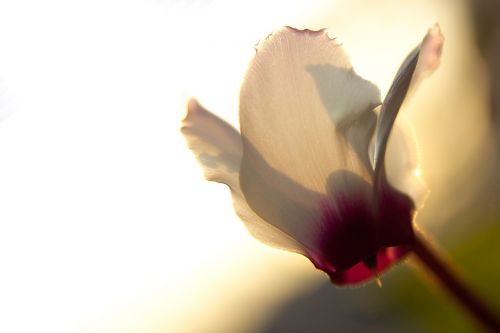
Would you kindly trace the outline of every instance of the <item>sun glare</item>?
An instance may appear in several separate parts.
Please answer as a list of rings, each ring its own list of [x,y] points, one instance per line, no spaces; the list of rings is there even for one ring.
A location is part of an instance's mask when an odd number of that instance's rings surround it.
[[[180,134],[180,121],[185,116],[187,99],[195,96],[205,107],[238,127],[238,96],[242,79],[257,42],[282,25],[313,29],[326,28],[339,37],[359,74],[379,85],[384,95],[401,60],[438,19],[450,40],[460,34],[459,24],[444,6],[433,8],[430,1],[405,2],[415,19],[405,21],[398,13],[403,5],[381,7],[369,1],[305,1],[215,1],[91,0],[83,2],[3,0],[0,4],[0,84],[6,87],[14,110],[0,124],[0,260],[2,271],[0,278],[0,332],[12,332],[72,332],[244,332],[269,315],[267,311],[289,294],[325,277],[311,269],[311,265],[301,257],[267,248],[253,240],[233,212],[230,195],[224,186],[205,182],[201,171]],[[245,296],[257,304],[244,319],[238,310]],[[426,159],[426,174],[442,176]],[[467,150],[471,151],[480,141],[472,136]],[[231,311],[235,315],[222,318],[218,309]],[[419,122],[421,135],[427,123]]]

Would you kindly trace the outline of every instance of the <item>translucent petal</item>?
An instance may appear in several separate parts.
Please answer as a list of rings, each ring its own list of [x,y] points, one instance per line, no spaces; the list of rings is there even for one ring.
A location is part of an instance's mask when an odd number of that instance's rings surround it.
[[[356,188],[360,184],[372,182],[372,169],[369,163],[368,146],[375,124],[375,116],[371,110],[379,103],[379,91],[373,84],[356,75],[340,45],[329,37],[326,31],[297,30],[290,28],[285,28],[274,33],[260,43],[243,84],[240,97],[240,121],[243,140],[244,154],[240,171],[240,181],[243,192],[251,208],[260,216],[300,241],[310,245],[321,225],[321,215],[320,202],[327,196],[333,206],[339,193],[361,192],[370,187]],[[356,177],[337,177],[332,183],[332,175],[341,170],[345,170]]]
[[[188,102],[188,112],[183,122],[182,132],[186,139],[189,147],[193,152],[202,166],[207,180],[227,184],[231,189],[233,204],[237,214],[242,220],[249,231],[255,238],[269,245],[295,252],[303,253],[303,247],[289,236],[263,220],[248,207],[239,185],[239,168],[242,157],[241,135],[232,126],[206,110],[195,99]]]
[[[412,86],[417,84],[420,80],[431,74],[436,70],[439,65],[443,46],[444,42],[444,38],[438,25],[437,24],[430,28],[428,32],[424,38],[420,48],[420,54],[416,68],[412,80]],[[409,88],[413,90],[413,87]]]
[[[420,48],[416,47],[407,57],[400,67],[388,92],[381,107],[378,119],[374,144],[375,183],[376,188],[383,186],[382,182],[386,181],[385,157],[388,141],[396,118],[409,89],[413,74],[417,64]]]
[[[387,146],[396,117],[400,110],[400,108],[408,94],[409,90],[414,90],[420,80],[434,71],[439,64],[439,60],[444,40],[438,25],[435,25],[428,31],[421,44],[410,53],[400,67],[386,96],[380,110],[380,114],[378,118],[374,146],[375,181],[377,189],[381,186],[381,182],[386,180],[386,171],[384,165],[386,161],[384,157],[386,152]]]

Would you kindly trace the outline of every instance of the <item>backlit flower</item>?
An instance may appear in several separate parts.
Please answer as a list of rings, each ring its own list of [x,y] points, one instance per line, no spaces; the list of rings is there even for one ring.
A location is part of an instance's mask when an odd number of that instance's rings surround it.
[[[260,42],[242,85],[240,97],[240,132],[206,110],[195,100],[190,100],[182,131],[190,147],[202,165],[208,180],[227,184],[231,190],[235,209],[253,236],[270,245],[303,254],[318,268],[326,272],[335,284],[343,285],[360,283],[379,274],[412,250],[414,241],[413,222],[416,210],[421,204],[426,191],[418,176],[417,150],[411,133],[396,116],[408,92],[424,74],[432,72],[438,66],[443,40],[439,27],[431,28],[420,45],[411,52],[401,66],[387,95],[381,104],[378,87],[356,74],[341,46],[327,35],[326,31],[297,30],[286,26]]]

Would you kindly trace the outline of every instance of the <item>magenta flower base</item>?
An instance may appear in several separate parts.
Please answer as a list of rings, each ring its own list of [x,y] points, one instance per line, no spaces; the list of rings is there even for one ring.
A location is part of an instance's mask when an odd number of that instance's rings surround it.
[[[340,285],[340,286],[357,284],[365,282],[375,276],[380,276],[385,271],[390,268],[393,264],[398,262],[411,251],[410,246],[396,246],[394,247],[384,248],[378,251],[376,256],[376,260],[373,261],[373,266],[365,260],[358,263],[346,270],[342,271],[338,271],[331,265],[327,262],[316,261],[312,260],[315,267],[326,272],[329,276],[333,284]]]

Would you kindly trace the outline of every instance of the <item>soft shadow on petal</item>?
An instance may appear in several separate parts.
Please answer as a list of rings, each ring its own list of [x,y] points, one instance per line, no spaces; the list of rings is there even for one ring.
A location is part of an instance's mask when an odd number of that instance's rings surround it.
[[[246,202],[239,185],[239,168],[242,157],[242,150],[241,137],[237,130],[221,119],[204,109],[196,100],[192,99],[188,104],[188,112],[183,122],[182,131],[189,147],[196,156],[203,168],[206,179],[228,185],[231,190],[235,211],[242,220],[249,231],[255,238],[271,246],[299,253],[304,253],[302,246],[289,236],[272,225],[264,221],[251,210]]]
[[[259,168],[244,167],[253,159],[252,155],[255,150],[267,164],[304,188],[317,193],[326,194],[328,175],[340,169],[349,170],[367,181],[371,182],[372,174],[367,166],[366,159],[367,151],[363,154],[368,138],[356,139],[354,134],[345,136],[344,127],[352,124],[379,103],[379,93],[375,87],[355,74],[347,57],[339,44],[328,36],[326,31],[297,30],[290,28],[285,28],[272,34],[258,45],[256,56],[251,63],[243,84],[240,97],[240,121],[244,144],[244,154],[240,179],[248,184],[258,176]],[[261,192],[255,189],[252,194],[248,193],[243,185],[244,193],[251,205],[257,198],[251,197]],[[363,136],[370,131],[371,123],[364,132],[358,132]],[[343,190],[347,190],[352,184],[346,184]],[[362,148],[352,148],[355,144]]]
[[[333,123],[338,134],[341,134],[358,158],[366,167],[366,171],[371,174],[373,168],[370,157],[368,153],[369,145],[375,129],[377,116],[373,110],[380,103],[379,96],[380,92],[374,84],[356,75],[352,68],[341,68],[326,64],[320,65],[309,65],[306,68],[313,78],[324,106]]]
[[[372,155],[369,153],[373,136],[375,129],[377,118],[376,112],[372,110],[367,110],[367,111],[359,115],[357,119],[349,123],[337,128],[337,132],[343,136],[348,144],[349,144],[352,151],[356,153],[358,159],[365,165],[367,173],[372,177],[369,178],[373,179],[373,166],[371,158]]]
[[[322,224],[320,202],[325,199],[323,194],[308,189],[302,186],[289,177],[269,165],[258,151],[243,137],[245,149],[245,162],[241,164],[240,175],[240,186],[250,208],[263,219],[292,237],[302,244],[306,250],[318,250],[317,236],[322,232]]]
[[[378,88],[372,83],[358,76],[348,62],[348,59],[343,59],[349,67],[338,66],[337,64],[312,64],[306,66],[306,70],[313,78],[325,108],[334,123],[338,127],[347,124],[357,119],[361,113],[372,110],[376,106],[380,104],[380,93]]]
[[[412,219],[412,202],[403,195],[391,192],[390,197],[381,199],[381,209],[375,209],[372,184],[348,170],[338,170],[328,177],[326,195],[308,190],[270,166],[254,148],[249,145],[251,159],[242,166],[242,175],[246,168],[253,168],[251,179],[241,179],[241,185],[247,198],[252,198],[249,205],[258,215],[301,243],[304,255],[310,259],[317,268],[325,271],[335,284],[344,285],[362,283],[392,266],[404,253],[398,250],[401,255],[394,257],[387,247],[404,248],[412,241],[411,223]],[[368,268],[363,262],[375,254],[377,254],[376,268]]]

